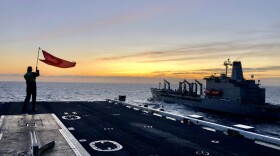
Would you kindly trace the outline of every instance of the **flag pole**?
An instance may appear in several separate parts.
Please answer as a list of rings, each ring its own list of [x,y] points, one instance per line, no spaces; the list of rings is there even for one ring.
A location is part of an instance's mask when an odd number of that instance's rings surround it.
[[[36,71],[37,69],[39,56],[39,52],[41,48],[39,46],[38,51],[37,60],[36,67]]]

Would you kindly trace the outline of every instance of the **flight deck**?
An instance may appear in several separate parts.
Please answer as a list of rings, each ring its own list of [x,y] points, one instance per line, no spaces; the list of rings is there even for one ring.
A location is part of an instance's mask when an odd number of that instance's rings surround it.
[[[254,133],[251,132],[228,130],[227,133],[214,129],[216,125],[217,129],[227,127],[206,122],[193,116],[180,120],[174,116],[164,114],[164,110],[150,110],[145,106],[135,106],[112,100],[102,101],[84,102],[80,101],[72,102],[37,102],[37,113],[32,113],[30,108],[26,114],[21,112],[22,102],[6,102],[0,103],[0,155],[18,155],[26,153],[31,153],[37,144],[41,155],[117,155],[121,156],[132,155],[146,156],[185,155],[208,155],[223,156],[238,155],[243,156],[248,155],[280,155],[279,144],[279,138],[264,137],[256,135],[261,140],[253,139]],[[249,139],[241,133],[248,134]],[[272,143],[266,140],[272,140]],[[211,126],[204,126],[208,124]]]

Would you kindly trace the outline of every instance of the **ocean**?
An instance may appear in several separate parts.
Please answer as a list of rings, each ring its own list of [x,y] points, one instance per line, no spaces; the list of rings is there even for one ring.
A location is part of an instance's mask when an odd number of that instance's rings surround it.
[[[131,84],[87,83],[74,83],[52,82],[37,82],[37,101],[103,101],[106,99],[116,99],[120,95],[126,95],[126,102],[133,104],[141,104],[145,103],[150,105],[149,107],[155,108],[159,108],[163,107],[165,111],[170,112],[177,114],[186,116],[191,114],[195,114],[204,116],[205,120],[224,125],[231,126],[235,124],[243,124],[255,127],[255,132],[262,134],[280,138],[280,121],[266,121],[255,119],[241,117],[237,115],[215,113],[211,112],[194,110],[180,104],[172,104],[161,102],[149,102],[147,99],[151,97],[150,88],[158,87],[158,84]],[[4,102],[15,101],[23,101],[26,95],[25,90],[25,82],[0,82],[0,103]],[[271,103],[276,105],[280,105],[280,87],[271,86],[266,87],[266,102]],[[171,85],[171,88],[176,89],[179,87],[175,85]]]

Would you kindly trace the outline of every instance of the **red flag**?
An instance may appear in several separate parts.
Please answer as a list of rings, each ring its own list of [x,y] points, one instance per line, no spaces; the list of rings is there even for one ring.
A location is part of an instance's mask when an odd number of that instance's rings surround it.
[[[43,50],[42,50],[45,60],[41,60],[41,59],[39,60],[45,63],[56,67],[63,68],[67,68],[74,67],[76,64],[76,62],[72,62],[61,59],[54,56]]]

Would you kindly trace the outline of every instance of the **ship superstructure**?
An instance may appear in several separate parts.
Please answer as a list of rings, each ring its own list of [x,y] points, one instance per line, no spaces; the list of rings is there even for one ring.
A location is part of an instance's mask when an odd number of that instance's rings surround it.
[[[231,77],[227,77],[227,74],[222,74],[218,77],[212,76],[204,78],[205,81],[206,79],[206,86],[205,95],[210,98],[212,97],[216,97],[223,98],[228,100],[240,102],[242,104],[256,104],[258,105],[265,104],[265,90],[266,89],[258,87],[261,85],[255,83],[255,80],[245,80],[243,76],[243,74],[241,62],[234,61],[233,64]]]

